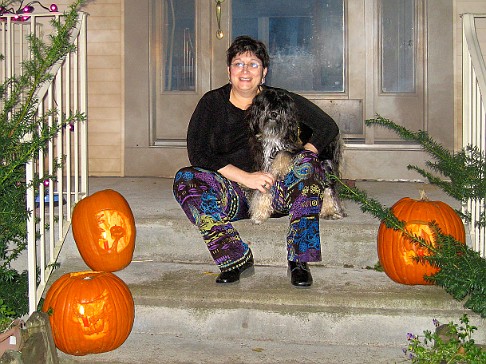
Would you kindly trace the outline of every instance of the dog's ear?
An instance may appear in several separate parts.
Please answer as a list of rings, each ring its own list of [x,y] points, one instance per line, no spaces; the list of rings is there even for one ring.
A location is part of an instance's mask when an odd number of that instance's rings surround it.
[[[260,133],[260,129],[258,119],[259,121],[259,105],[257,105],[254,101],[246,111],[245,118],[247,123],[248,123],[250,131],[252,135],[255,135]]]

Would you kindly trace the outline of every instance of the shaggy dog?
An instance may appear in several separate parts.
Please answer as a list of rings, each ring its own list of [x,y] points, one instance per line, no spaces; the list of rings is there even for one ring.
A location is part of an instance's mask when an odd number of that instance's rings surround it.
[[[250,144],[255,160],[255,170],[258,170],[271,173],[279,181],[291,171],[295,154],[304,149],[300,137],[300,132],[295,103],[288,93],[280,89],[264,89],[254,100],[248,111],[247,116],[250,128]],[[250,216],[252,221],[257,224],[261,223],[270,217],[273,211],[271,206],[273,198],[273,189],[266,193],[262,193],[256,189],[251,192],[250,203]],[[333,182],[329,182],[324,191],[324,197],[320,217],[327,219],[339,219],[345,216]],[[326,173],[336,174],[338,169],[340,156],[341,144],[339,136],[329,146],[327,152],[331,159],[323,159],[323,165]]]

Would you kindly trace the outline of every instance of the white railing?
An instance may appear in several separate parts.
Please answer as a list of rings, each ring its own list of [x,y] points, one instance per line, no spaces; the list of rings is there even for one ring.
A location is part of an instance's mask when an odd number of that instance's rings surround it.
[[[486,112],[483,94],[486,95],[486,67],[477,36],[475,21],[476,18],[486,18],[486,14],[463,14],[463,113],[463,146],[471,145],[476,147],[484,154],[486,150]],[[475,226],[473,222],[469,227],[473,248],[486,258],[486,228]],[[485,209],[485,198],[481,199],[471,200],[463,207],[465,211],[471,213],[472,222],[477,221]]]
[[[70,226],[72,209],[75,203],[88,194],[87,135],[87,121],[81,121],[62,128],[44,150],[39,150],[39,155],[26,165],[26,184],[33,186],[27,191],[26,202],[30,217],[27,223],[27,258],[29,289],[29,314],[36,310]],[[38,117],[45,119],[51,128],[55,122],[61,125],[66,118],[81,113],[87,117],[87,43],[86,14],[80,11],[78,24],[71,37],[70,41],[76,45],[76,52],[69,55],[51,69],[50,73],[54,76],[51,82],[43,85],[34,97],[38,100]],[[39,37],[50,33],[54,30],[50,21],[54,18],[58,19],[64,14],[51,12],[44,14],[29,14],[30,18],[25,22],[14,21],[12,15],[4,15],[0,25],[0,53],[5,57],[0,70],[0,80],[3,81],[22,72],[21,62],[30,57],[29,46],[26,36],[33,33]]]

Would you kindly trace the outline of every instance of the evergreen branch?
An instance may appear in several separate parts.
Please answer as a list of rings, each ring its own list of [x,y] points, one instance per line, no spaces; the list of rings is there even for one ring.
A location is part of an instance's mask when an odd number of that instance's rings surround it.
[[[451,181],[447,183],[442,182],[438,182],[442,179],[438,177],[434,178],[432,174],[418,167],[412,166],[408,166],[409,169],[413,169],[429,180],[430,183],[436,184],[443,189],[450,196],[462,202],[472,199],[482,199],[486,194],[486,181],[484,178],[486,171],[486,158],[485,154],[480,152],[478,148],[468,145],[460,151],[456,153],[451,153],[443,146],[436,142],[424,131],[413,132],[387,119],[378,115],[375,119],[366,120],[366,125],[377,125],[385,127],[397,133],[401,138],[419,143],[429,155],[431,155],[436,162],[426,161],[426,165],[431,169],[439,173]]]
[[[425,279],[432,282],[436,285],[441,287],[456,300],[465,300],[464,307],[468,308],[486,318],[486,260],[482,258],[479,253],[473,250],[466,245],[459,242],[449,235],[443,234],[438,226],[434,224],[430,224],[431,228],[436,232],[436,252],[432,255],[421,258],[440,268],[438,272],[432,276],[425,277]]]
[[[423,131],[413,132],[395,123],[390,120],[377,115],[376,119],[371,119],[364,121],[367,126],[375,124],[381,126],[385,127],[397,133],[401,138],[405,140],[414,141],[418,143],[429,153],[434,156],[437,160],[444,161],[451,161],[451,153],[445,148],[439,144],[429,137],[427,133]],[[463,166],[455,164],[455,167],[461,169]]]
[[[441,287],[455,299],[460,300],[466,299],[464,306],[486,318],[486,260],[480,257],[479,253],[454,239],[452,236],[443,234],[435,222],[431,221],[429,225],[434,233],[434,238],[429,241],[408,231],[405,222],[398,219],[389,208],[385,207],[375,200],[368,197],[365,192],[347,185],[335,175],[328,176],[340,185],[340,196],[354,201],[360,204],[361,210],[371,214],[382,222],[388,227],[398,231],[412,242],[426,248],[430,254],[415,258],[419,261],[427,261],[432,265],[440,268],[439,272],[431,276],[423,277]]]
[[[384,222],[387,227],[396,230],[400,230],[404,229],[404,223],[401,221],[392,213],[390,208],[386,208],[378,201],[369,197],[366,192],[355,187],[351,187],[344,183],[337,175],[329,174],[327,177],[339,184],[339,192],[340,196],[346,199],[352,200],[356,202],[360,205],[360,209],[365,213],[369,213],[380,220]]]
[[[408,169],[416,171],[424,177],[431,183],[439,187],[447,194],[464,204],[471,200],[478,201],[483,203],[486,195],[486,180],[484,177],[486,174],[486,154],[476,146],[468,145],[458,152],[452,153],[428,136],[425,131],[413,132],[389,120],[378,115],[375,119],[366,120],[366,125],[378,125],[383,126],[394,131],[401,137],[406,140],[411,140],[421,144],[424,149],[436,162],[426,161],[426,165],[432,170],[441,174],[437,176],[422,168],[409,165]],[[459,215],[475,226],[486,226],[486,218],[484,210],[476,221],[471,221],[470,214],[466,215],[458,211]]]
[[[399,220],[393,213],[391,209],[387,208],[377,201],[368,197],[366,193],[355,187],[350,187],[334,174],[327,177],[338,183],[341,198],[349,199],[358,203],[362,211],[368,213],[377,218],[388,227],[398,231],[411,242],[427,249],[430,255],[426,255],[414,258],[418,261],[426,261],[440,269],[437,273],[431,276],[427,276],[423,278],[441,287],[456,300],[464,300],[464,307],[470,309],[486,318],[486,260],[477,252],[450,236],[443,233],[434,221],[428,222],[434,235],[429,241],[406,230],[406,222]]]
[[[87,1],[83,0],[74,0],[63,17],[58,17],[52,22],[53,32],[48,38],[47,42],[35,36],[27,37],[30,53],[30,58],[20,64],[22,72],[3,81],[0,85],[0,241],[0,299],[7,300],[10,306],[18,308],[20,316],[28,311],[28,302],[19,302],[19,298],[27,297],[27,273],[19,274],[9,265],[26,250],[26,223],[32,216],[32,211],[27,211],[25,207],[26,190],[31,187],[38,191],[40,182],[38,178],[27,183],[25,179],[25,163],[32,158],[38,156],[41,150],[69,123],[84,121],[84,115],[78,113],[69,117],[62,115],[56,110],[44,110],[42,116],[37,112],[40,102],[38,92],[45,84],[53,79],[53,67],[59,62],[63,61],[68,54],[77,50],[72,42],[73,31],[78,21],[78,9]],[[54,160],[54,172],[60,167],[64,160]],[[1,1],[2,6],[20,2],[16,0],[11,1]],[[57,118],[52,124],[47,122],[47,118]],[[17,278],[14,280],[4,280],[9,276]],[[42,178],[56,178],[46,174]],[[1,54],[0,60],[6,60]]]

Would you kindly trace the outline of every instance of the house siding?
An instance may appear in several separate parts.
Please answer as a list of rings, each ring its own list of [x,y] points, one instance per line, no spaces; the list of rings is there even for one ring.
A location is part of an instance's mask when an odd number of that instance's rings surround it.
[[[123,72],[124,66],[123,33],[123,0],[97,0],[89,2],[82,10],[89,14],[88,19],[88,123],[89,169],[89,176],[123,176],[124,156],[124,109],[123,105],[124,95],[124,85]],[[65,10],[70,1],[58,2],[61,11]]]

